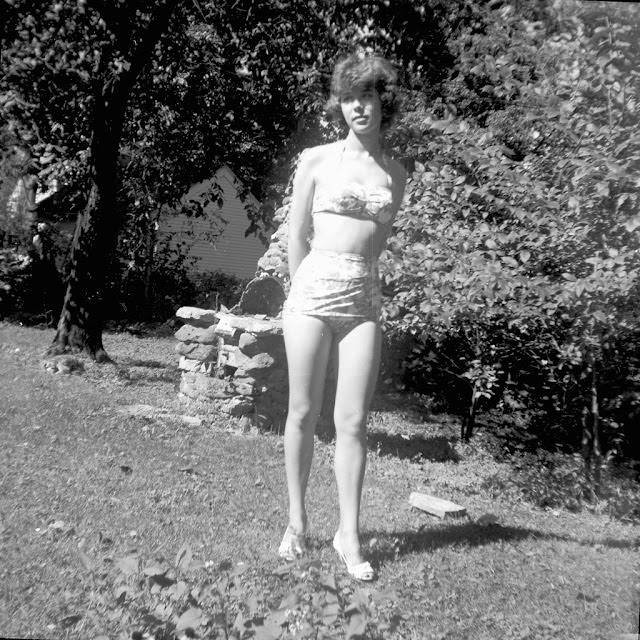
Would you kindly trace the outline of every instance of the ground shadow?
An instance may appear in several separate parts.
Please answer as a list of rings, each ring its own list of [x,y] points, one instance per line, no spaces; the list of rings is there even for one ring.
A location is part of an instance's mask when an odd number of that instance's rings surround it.
[[[423,459],[436,462],[452,461],[458,462],[462,459],[452,446],[449,439],[443,436],[437,436],[425,437],[418,435],[390,434],[378,431],[374,431],[367,434],[368,448],[382,456],[388,455],[403,459]]]
[[[496,524],[485,525],[464,520],[446,526],[422,527],[418,530],[393,532],[368,531],[362,541],[366,547],[372,539],[376,539],[376,544],[371,555],[377,561],[387,561],[400,556],[452,546],[462,546],[475,547],[497,542],[516,542],[528,539],[572,542],[591,547],[598,545],[611,548],[626,549],[638,548],[638,543],[631,540],[620,540],[609,538],[597,539],[586,541],[570,536],[553,534],[534,529]]]
[[[370,410],[371,413],[382,413],[389,412],[401,416],[402,420],[409,424],[416,425],[422,425],[428,420],[432,421],[433,416],[430,411],[422,404],[409,394],[397,392],[388,392],[383,392],[377,393],[372,400]]]
[[[177,366],[173,365],[168,365],[167,363],[155,360],[148,360],[136,359],[124,358],[120,360],[119,359],[119,363],[125,366],[132,367],[159,368],[177,370]]]
[[[124,359],[117,362],[116,369],[118,378],[125,381],[130,384],[148,384],[158,382],[165,383],[169,382],[174,384],[179,382],[181,374],[179,369],[174,366],[169,366],[162,362]]]
[[[452,445],[451,438],[444,436],[425,436],[418,434],[405,434],[391,433],[375,430],[367,430],[367,448],[378,455],[418,461],[425,460],[436,462],[444,462],[449,461],[458,462],[462,459]],[[325,443],[332,443],[335,439],[335,428],[329,420],[322,420],[316,428],[315,433],[319,440]]]

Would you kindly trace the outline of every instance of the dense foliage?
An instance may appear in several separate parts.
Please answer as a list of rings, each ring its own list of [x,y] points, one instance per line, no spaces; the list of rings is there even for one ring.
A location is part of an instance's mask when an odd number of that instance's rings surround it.
[[[417,341],[406,372],[412,388],[436,393],[464,415],[463,436],[470,437],[477,409],[495,406],[526,416],[529,429],[549,444],[581,445],[597,476],[603,450],[628,454],[637,438],[640,254],[637,174],[640,158],[637,111],[640,88],[637,11],[612,18],[594,8],[581,14],[576,5],[545,13],[542,20],[524,19],[507,4],[495,10],[475,9],[481,26],[461,28],[450,43],[457,57],[454,72],[444,86],[441,99],[429,104],[416,102],[399,126],[394,143],[415,161],[408,188],[408,199],[385,257],[388,295],[384,318],[389,331],[410,332]]]

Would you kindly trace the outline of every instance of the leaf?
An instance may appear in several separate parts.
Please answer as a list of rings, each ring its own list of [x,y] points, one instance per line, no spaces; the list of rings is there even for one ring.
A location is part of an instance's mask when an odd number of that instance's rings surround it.
[[[146,566],[143,571],[144,575],[149,576],[162,576],[168,571],[168,567],[161,565],[157,563],[153,563]]]
[[[522,263],[526,263],[530,259],[531,253],[527,250],[523,250],[519,252],[519,257]]]
[[[137,555],[130,555],[119,559],[115,562],[115,566],[123,573],[127,575],[132,575],[138,573],[139,569],[139,559]]]
[[[287,609],[294,609],[299,603],[300,599],[298,595],[294,590],[285,596],[282,600],[279,607],[280,610]]]
[[[499,521],[499,517],[491,513],[487,513],[482,515],[476,519],[475,523],[481,526],[487,526],[496,525]]]
[[[502,262],[507,265],[515,268],[519,266],[519,263],[513,258],[509,256],[505,256],[501,258]]]
[[[131,597],[131,591],[127,586],[121,585],[114,588],[114,592],[115,600],[117,604],[122,605],[126,601],[127,597]]]
[[[322,608],[322,618],[323,624],[329,626],[333,624],[338,618],[340,610],[339,602],[335,601],[326,603]]]
[[[180,616],[176,624],[176,631],[181,631],[190,628],[195,629],[201,625],[203,617],[202,610],[197,607],[191,607]]]
[[[268,622],[265,623],[265,624],[253,627],[255,632],[254,639],[257,640],[276,640],[282,636],[283,630],[281,626]]]
[[[334,575],[326,573],[322,573],[319,577],[318,581],[320,585],[324,587],[328,591],[333,592],[337,592],[337,587],[335,577]]]
[[[573,274],[566,272],[562,274],[563,278],[569,281],[575,281],[578,279]]]
[[[82,618],[82,616],[78,614],[75,614],[64,617],[60,622],[61,627],[66,629],[78,623]]]
[[[345,640],[354,640],[363,638],[366,630],[366,621],[365,617],[361,611],[356,610],[350,615],[346,633]]]
[[[291,565],[287,565],[285,564],[275,568],[272,572],[272,574],[278,577],[282,577],[289,574],[292,570],[292,566]]]
[[[185,543],[178,552],[175,559],[175,564],[177,568],[186,571],[189,569],[193,556],[191,549],[189,545]]]
[[[624,224],[625,229],[629,232],[632,232],[637,229],[640,225],[640,214],[628,219]]]
[[[81,550],[79,550],[79,554],[80,560],[85,568],[89,572],[93,571],[93,562],[86,553],[85,553]]]

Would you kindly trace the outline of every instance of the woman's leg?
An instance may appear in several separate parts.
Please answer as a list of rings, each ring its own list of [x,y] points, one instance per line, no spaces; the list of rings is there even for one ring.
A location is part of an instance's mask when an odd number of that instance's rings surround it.
[[[332,340],[332,333],[322,320],[309,316],[284,316],[283,327],[288,366],[289,392],[288,412],[284,435],[285,459],[289,499],[289,523],[297,532],[304,532],[306,527],[305,494],[312,461],[314,432],[321,411],[326,371]]]
[[[339,533],[342,549],[349,565],[363,563],[359,539],[359,515],[361,494],[366,462],[366,417],[379,370],[381,339],[379,325],[371,320],[360,324],[343,337],[339,344],[339,362],[334,414],[336,432],[335,471],[339,495],[340,517]]]

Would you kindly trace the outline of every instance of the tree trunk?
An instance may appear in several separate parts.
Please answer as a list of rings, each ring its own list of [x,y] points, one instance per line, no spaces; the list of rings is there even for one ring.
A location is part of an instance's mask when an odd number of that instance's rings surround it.
[[[477,397],[475,383],[472,388],[470,403],[466,415],[463,417],[461,429],[461,439],[464,441],[469,441],[474,433],[477,404]]]
[[[144,287],[145,313],[148,320],[153,320],[155,313],[155,296],[152,287],[152,279],[155,257],[155,251],[157,239],[156,224],[156,220],[152,219],[148,221],[148,227],[145,240],[146,245],[145,250],[145,264]],[[158,221],[160,217],[160,213],[158,213]]]
[[[115,205],[117,155],[124,112],[108,113],[110,101],[103,93],[96,108],[93,138],[91,142],[90,171],[91,184],[88,201],[83,213],[79,215],[71,248],[70,267],[62,310],[53,342],[49,349],[48,354],[57,354],[65,352],[85,352],[99,362],[109,360],[102,343],[102,333],[104,321],[104,311],[102,307],[102,295],[106,284],[107,268],[111,257],[115,251],[120,220]]]
[[[585,468],[585,477],[590,487],[592,500],[598,495],[600,490],[602,456],[600,439],[599,418],[599,404],[597,363],[595,357],[591,354],[589,361],[591,372],[589,390],[589,405],[583,409],[582,420],[582,452]]]
[[[595,360],[592,364],[591,389],[591,419],[592,441],[593,473],[595,495],[600,493],[602,455],[601,449],[599,423],[599,407],[598,384],[598,375]]]
[[[167,27],[172,13],[181,3],[167,0],[158,4],[141,38],[132,44],[127,56],[130,64],[128,69],[115,77],[111,68],[112,60],[105,58],[100,61],[102,85],[97,92],[94,109],[93,133],[90,148],[90,176],[91,184],[88,201],[84,211],[78,218],[71,249],[70,268],[62,310],[53,342],[48,351],[49,355],[70,351],[87,353],[98,362],[110,360],[101,342],[104,323],[103,295],[109,263],[115,253],[120,222],[120,216],[115,204],[117,162],[126,106],[135,81],[144,66],[153,54],[154,47]],[[123,47],[129,42],[127,24],[113,27],[119,29]]]
[[[587,408],[583,407],[581,418],[582,435],[581,442],[582,454],[584,465],[585,478],[590,486],[592,481],[591,470],[591,440],[592,436],[589,412]]]

